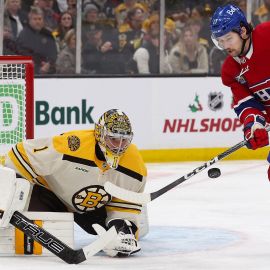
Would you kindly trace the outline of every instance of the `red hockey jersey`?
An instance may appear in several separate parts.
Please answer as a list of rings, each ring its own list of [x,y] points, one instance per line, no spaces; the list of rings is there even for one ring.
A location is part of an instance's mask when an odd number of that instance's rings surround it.
[[[228,56],[225,61],[222,68],[222,78],[223,84],[230,87],[233,95],[234,109],[240,120],[243,123],[247,115],[252,114],[264,115],[268,123],[270,120],[270,21],[257,26],[252,33],[251,41],[251,45],[247,54],[243,57],[234,57]]]

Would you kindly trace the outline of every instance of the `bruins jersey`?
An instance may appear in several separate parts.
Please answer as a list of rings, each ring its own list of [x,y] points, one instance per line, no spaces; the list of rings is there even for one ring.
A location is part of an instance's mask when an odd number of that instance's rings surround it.
[[[94,130],[83,130],[79,131],[73,131],[49,138],[34,139],[21,142],[14,146],[9,152],[6,161],[6,166],[12,168],[22,176],[31,182],[45,187],[50,190],[73,212],[83,213],[87,211],[92,211],[105,206],[108,214],[107,219],[118,218],[125,218],[137,223],[137,217],[141,210],[141,205],[136,204],[124,201],[114,198],[104,190],[104,182],[109,181],[123,188],[137,192],[143,192],[145,186],[146,176],[146,168],[136,146],[131,144],[121,158],[118,166],[115,170],[108,167],[105,161],[100,160],[97,158],[95,149],[96,145]]]

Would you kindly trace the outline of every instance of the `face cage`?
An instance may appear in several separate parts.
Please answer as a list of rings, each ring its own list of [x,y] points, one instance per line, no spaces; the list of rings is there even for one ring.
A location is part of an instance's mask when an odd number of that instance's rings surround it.
[[[107,149],[113,154],[118,156],[124,153],[130,144],[133,138],[133,133],[132,133],[128,135],[119,134],[110,132],[105,129],[104,130],[102,138],[102,143],[105,147]]]

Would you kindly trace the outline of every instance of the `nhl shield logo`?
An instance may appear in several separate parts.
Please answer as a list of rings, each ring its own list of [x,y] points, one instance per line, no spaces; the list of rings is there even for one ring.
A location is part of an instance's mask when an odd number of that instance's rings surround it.
[[[211,92],[208,96],[208,105],[211,110],[214,111],[220,110],[223,106],[223,94],[220,92]]]
[[[80,139],[76,136],[68,136],[68,146],[71,151],[75,151],[79,149],[80,145]]]

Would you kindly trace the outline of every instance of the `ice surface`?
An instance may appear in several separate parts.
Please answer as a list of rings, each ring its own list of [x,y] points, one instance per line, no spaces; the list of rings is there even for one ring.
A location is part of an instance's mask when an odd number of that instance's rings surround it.
[[[186,181],[149,204],[148,210],[150,225],[150,233],[141,241],[142,251],[134,257],[126,258],[110,258],[100,254],[79,265],[67,265],[56,257],[0,257],[0,269],[10,270],[14,269],[18,270],[47,269],[54,270],[67,269],[102,269],[119,270],[123,269],[146,270],[151,269],[212,270],[237,270],[241,269],[250,270],[270,270],[270,185],[266,173],[268,166],[267,161],[224,161],[213,165],[221,169],[221,177],[214,179],[207,178],[207,169]],[[148,164],[149,174],[149,180],[146,188],[148,192],[156,190],[173,181],[202,164],[204,162],[189,162],[187,163],[153,164]],[[92,241],[93,239],[76,227],[76,246],[79,247]]]

